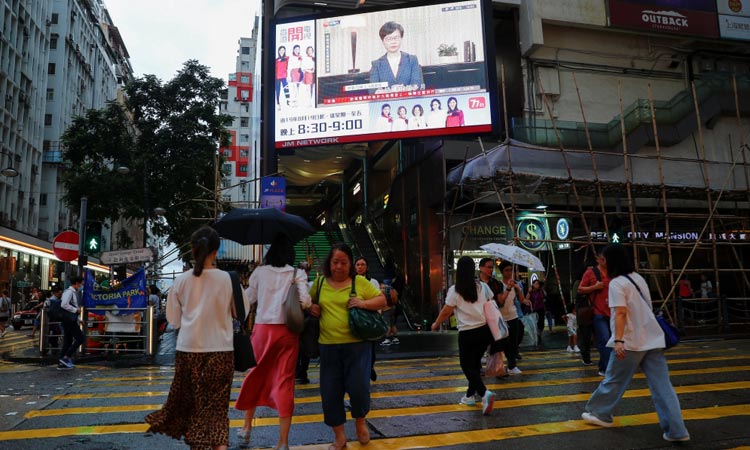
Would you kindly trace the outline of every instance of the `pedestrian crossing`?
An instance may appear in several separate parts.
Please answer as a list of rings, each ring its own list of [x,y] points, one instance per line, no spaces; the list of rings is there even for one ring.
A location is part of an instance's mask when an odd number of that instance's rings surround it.
[[[8,353],[19,353],[27,349],[37,347],[38,340],[29,337],[30,329],[15,330],[9,325],[5,336],[0,339],[0,355]]]
[[[583,366],[576,357],[557,350],[524,353],[522,375],[499,379],[487,377],[484,383],[498,395],[492,416],[482,416],[480,406],[459,405],[458,400],[465,391],[466,383],[455,357],[383,361],[377,362],[378,380],[372,384],[372,406],[367,418],[373,440],[365,447],[371,450],[421,448],[501,448],[503,441],[513,441],[513,446],[538,445],[540,439],[553,439],[557,448],[604,448],[657,448],[665,446],[643,374],[636,375],[618,409],[615,428],[606,430],[592,427],[579,419],[584,405],[601,379],[597,374],[596,366]],[[12,430],[0,431],[0,448],[6,443],[34,443],[33,448],[55,447],[85,436],[90,439],[120,436],[133,446],[117,448],[144,448],[137,442],[148,442],[150,446],[173,448],[176,442],[162,436],[151,436],[143,419],[146,414],[160,407],[167,395],[173,372],[173,367],[147,367],[116,369],[94,365],[79,365],[75,371],[57,373],[62,377],[69,377],[72,385],[67,391],[53,396],[45,406],[25,412],[21,423]],[[740,448],[750,445],[750,432],[736,424],[747,423],[750,413],[750,354],[747,342],[741,349],[726,340],[706,343],[685,343],[667,353],[671,378],[683,408],[683,413],[694,442],[715,443],[718,434],[726,444],[706,445],[702,448]],[[291,440],[292,448],[315,450],[327,448],[333,433],[324,425],[317,382],[317,367],[310,370],[311,385],[297,386]],[[254,423],[253,447],[274,448],[278,422],[274,411],[260,407]],[[242,415],[229,404],[230,426],[236,430],[243,425]],[[231,398],[236,398],[243,376],[237,372]],[[348,443],[350,449],[362,447],[356,441]],[[238,448],[233,432],[230,448]],[[353,429],[347,429],[348,436],[354,437]]]

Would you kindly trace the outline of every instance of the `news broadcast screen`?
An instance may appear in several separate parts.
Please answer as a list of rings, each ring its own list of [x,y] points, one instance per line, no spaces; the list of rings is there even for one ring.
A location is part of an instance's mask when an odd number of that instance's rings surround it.
[[[276,149],[420,137],[489,133],[493,131],[492,121],[495,97],[493,93],[494,63],[487,65],[486,30],[484,0],[470,0],[330,17],[309,19],[274,24],[275,89],[273,111]]]

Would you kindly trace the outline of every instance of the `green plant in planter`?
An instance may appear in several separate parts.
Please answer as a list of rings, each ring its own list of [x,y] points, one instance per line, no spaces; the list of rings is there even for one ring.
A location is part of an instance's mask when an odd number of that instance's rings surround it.
[[[441,44],[438,48],[438,56],[442,57],[445,56],[456,56],[458,55],[458,51],[456,45],[452,44],[451,45],[445,44]]]

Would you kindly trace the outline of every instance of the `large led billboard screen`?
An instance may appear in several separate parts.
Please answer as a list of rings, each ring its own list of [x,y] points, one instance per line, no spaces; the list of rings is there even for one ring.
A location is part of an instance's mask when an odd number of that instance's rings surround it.
[[[276,149],[393,139],[485,133],[493,132],[492,111],[497,111],[494,84],[494,59],[488,64],[489,27],[486,0],[468,0],[329,17],[317,17],[274,22],[274,102],[271,106]]]

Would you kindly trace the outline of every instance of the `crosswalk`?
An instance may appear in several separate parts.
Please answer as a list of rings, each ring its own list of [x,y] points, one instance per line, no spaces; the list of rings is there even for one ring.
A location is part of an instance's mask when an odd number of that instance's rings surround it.
[[[467,385],[455,357],[378,361],[378,381],[372,384],[372,408],[367,420],[373,440],[365,447],[370,450],[420,448],[502,448],[506,445],[535,447],[543,439],[553,439],[557,448],[581,448],[582,441],[589,444],[584,448],[656,448],[669,445],[663,441],[644,375],[638,373],[616,412],[616,428],[607,430],[593,428],[579,419],[583,406],[601,379],[595,366],[583,367],[575,357],[558,350],[526,353],[522,364],[523,374],[502,379],[486,378],[487,387],[498,394],[492,416],[482,416],[479,408],[457,404]],[[142,448],[154,445],[158,448],[175,448],[176,443],[162,436],[152,436],[146,433],[145,415],[161,406],[168,392],[173,373],[173,367],[148,367],[117,369],[94,365],[83,365],[71,372],[58,372],[59,376],[71,378],[71,388],[52,396],[43,406],[25,412],[22,422],[12,430],[0,431],[0,444],[34,443],[33,448],[52,448],[84,436],[91,439],[115,436],[131,445],[116,448]],[[726,341],[686,343],[668,352],[671,378],[682,405],[684,417],[695,443],[715,442],[700,448],[740,448],[750,445],[750,431],[735,424],[750,423],[750,357],[748,343],[738,346]],[[314,450],[327,448],[333,434],[323,423],[317,380],[317,367],[312,367],[310,374],[313,384],[297,386],[291,441],[293,448]],[[278,419],[272,410],[259,407],[252,445],[256,448],[274,448]],[[242,415],[229,404],[230,426],[235,429],[243,425]],[[236,397],[243,377],[237,373],[231,398]],[[362,447],[354,440],[348,447],[354,449]]]
[[[9,325],[8,327],[6,335],[0,339],[0,355],[8,353],[19,353],[27,349],[36,347],[38,341],[29,337],[30,329],[14,330]]]

